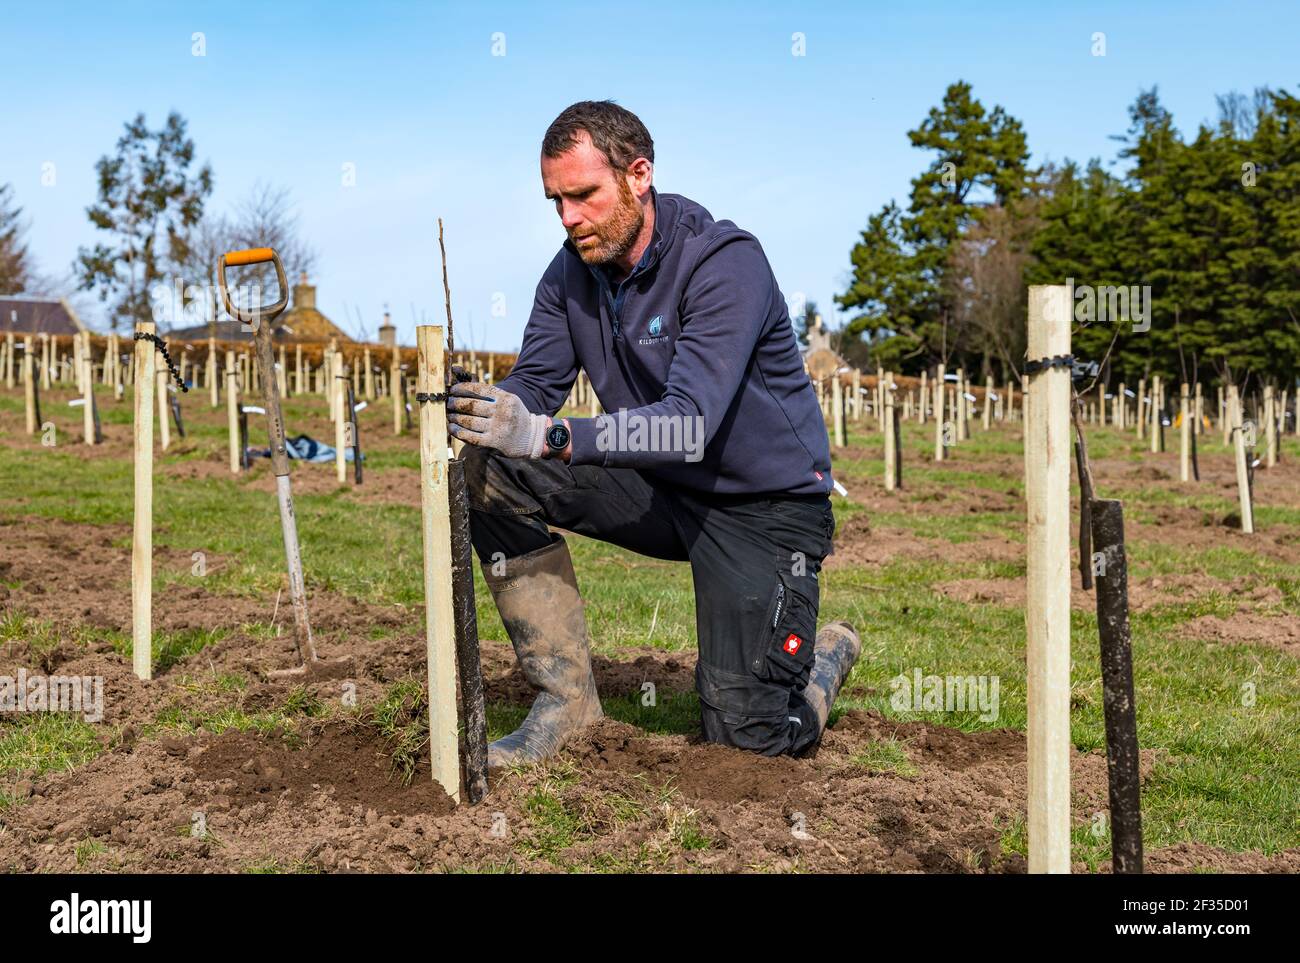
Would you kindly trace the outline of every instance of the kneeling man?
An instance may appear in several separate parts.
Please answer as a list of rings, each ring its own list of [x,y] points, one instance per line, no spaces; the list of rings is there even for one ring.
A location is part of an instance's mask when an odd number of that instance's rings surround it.
[[[695,592],[699,655],[696,676],[705,739],[767,755],[798,754],[818,743],[833,702],[862,648],[855,630],[844,622],[817,629],[819,572],[834,533],[828,437],[815,394],[805,371],[783,297],[756,237],[681,195],[660,194],[652,185],[654,144],[638,117],[611,102],[581,102],[566,109],[547,130],[540,155],[543,185],[569,237],[541,278],[514,370],[496,386],[471,382],[454,385],[448,403],[451,433],[464,442],[472,540],[525,677],[541,691],[519,730],[489,746],[491,768],[541,761],[602,714],[591,668],[585,616],[566,542],[550,526],[596,538],[648,556],[690,562]],[[594,418],[555,419],[581,369],[607,414]]]

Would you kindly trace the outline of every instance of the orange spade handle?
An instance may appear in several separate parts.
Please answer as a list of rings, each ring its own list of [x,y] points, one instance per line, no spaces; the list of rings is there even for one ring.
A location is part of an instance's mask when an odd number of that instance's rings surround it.
[[[226,264],[230,266],[237,266],[253,264],[271,261],[274,257],[273,248],[263,247],[225,253],[224,257]]]

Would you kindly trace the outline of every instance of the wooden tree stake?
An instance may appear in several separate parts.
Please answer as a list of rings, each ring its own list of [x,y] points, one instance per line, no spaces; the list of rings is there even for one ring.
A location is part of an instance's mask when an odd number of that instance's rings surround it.
[[[831,396],[833,431],[833,440],[835,448],[844,448],[846,443],[845,434],[845,416],[843,396],[843,392],[838,373],[832,377],[831,388]]]
[[[936,462],[943,461],[945,457],[944,440],[944,423],[945,367],[942,363],[937,366],[936,379],[934,385],[934,400],[935,438],[934,457]]]
[[[403,376],[400,367],[400,350],[394,345],[390,374],[390,391],[393,403],[393,423],[394,435],[399,436],[403,433],[404,399],[401,389],[401,380]]]
[[[132,565],[132,603],[133,667],[138,679],[145,680],[152,679],[152,536],[153,400],[155,380],[155,346],[152,341],[141,339],[134,342],[134,517]],[[154,334],[157,326],[152,322],[138,322],[135,331],[142,334]],[[165,411],[159,414],[165,420]]]
[[[1222,442],[1225,447],[1231,442],[1231,425],[1232,421],[1228,399],[1223,385],[1218,385],[1218,412],[1219,428],[1222,434]]]
[[[239,422],[239,386],[235,355],[231,349],[226,352],[226,379],[230,470],[236,475],[242,470],[242,457]]]
[[[336,454],[335,462],[337,482],[341,485],[346,484],[347,479],[346,462],[347,431],[346,426],[347,421],[346,408],[347,375],[341,354],[334,356],[334,375],[332,379],[332,400],[335,428]]]
[[[96,445],[96,437],[94,421],[92,362],[84,352],[81,361],[82,370],[79,379],[82,388],[83,414],[83,439],[85,444],[91,446]]]
[[[896,489],[897,477],[897,424],[894,393],[887,383],[883,390],[884,406],[884,457],[885,489],[892,492]]]
[[[1189,385],[1185,382],[1180,385],[1180,481],[1185,482],[1191,481],[1191,449],[1192,415],[1190,403]]]
[[[210,338],[208,342],[208,354],[206,368],[206,375],[208,382],[210,408],[217,408],[220,402],[217,369],[218,371],[216,344],[215,339]]]
[[[958,425],[957,438],[962,441],[970,440],[970,402],[968,397],[969,391],[969,383],[964,368],[958,368],[958,374],[956,408],[958,415]]]
[[[1276,466],[1277,439],[1275,403],[1276,397],[1272,384],[1265,386],[1264,392],[1265,452],[1266,450],[1265,465],[1270,468]]]
[[[1239,495],[1239,504],[1241,520],[1241,529],[1244,534],[1254,533],[1253,518],[1253,507],[1251,497],[1245,428],[1243,424],[1242,406],[1236,385],[1229,385],[1228,390],[1228,399],[1229,419],[1234,440],[1236,473]]]
[[[22,368],[25,393],[26,426],[27,434],[35,434],[37,430],[35,365],[33,354],[33,339],[29,336],[24,336],[24,354]]]
[[[1025,431],[1027,518],[1028,818],[1028,868],[1031,873],[1067,873],[1070,869],[1070,572],[1070,370],[1056,366],[1028,376]],[[1070,354],[1070,300],[1067,286],[1031,286],[1028,301],[1028,355],[1033,360]]]
[[[155,371],[155,378],[157,389],[157,410],[162,452],[166,451],[170,444],[170,424],[168,418],[169,405],[168,398],[168,380],[170,373],[165,369]]]
[[[1150,398],[1151,407],[1150,420],[1151,435],[1150,442],[1150,453],[1159,453],[1161,449],[1162,419],[1161,403],[1162,399],[1162,383],[1159,375],[1153,377],[1153,383]]]
[[[456,706],[456,657],[449,502],[448,436],[445,404],[434,402],[419,405],[422,516],[431,774],[453,800],[459,801],[458,726]],[[446,392],[443,327],[422,324],[416,328],[418,357],[418,391],[427,394]]]

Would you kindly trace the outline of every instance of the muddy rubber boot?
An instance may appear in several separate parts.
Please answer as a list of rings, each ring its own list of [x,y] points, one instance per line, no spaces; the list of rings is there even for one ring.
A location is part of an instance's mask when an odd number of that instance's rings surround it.
[[[519,730],[488,745],[488,767],[494,769],[537,762],[556,754],[579,730],[603,717],[592,672],[585,615],[566,541],[560,536],[548,546],[505,561],[505,575],[492,575],[490,565],[482,568],[525,678],[540,691]]]
[[[821,731],[825,728],[831,708],[840,689],[860,655],[862,646],[859,636],[848,622],[831,622],[822,627],[817,636],[814,650],[815,656],[808,683],[802,692],[804,698],[815,711]]]

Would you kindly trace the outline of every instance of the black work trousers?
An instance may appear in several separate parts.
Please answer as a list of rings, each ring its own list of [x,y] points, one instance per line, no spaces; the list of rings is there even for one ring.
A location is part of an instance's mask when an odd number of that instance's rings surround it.
[[[548,525],[581,534],[654,558],[690,562],[694,584],[699,655],[696,674],[705,740],[767,755],[798,754],[814,745],[821,735],[815,714],[801,695],[813,662],[819,600],[818,572],[830,549],[835,524],[829,496],[721,496],[673,488],[638,470],[566,465],[562,460],[509,459],[492,449],[466,445],[462,452],[471,513],[471,538],[483,566],[540,549],[554,540]]]

